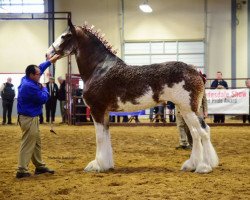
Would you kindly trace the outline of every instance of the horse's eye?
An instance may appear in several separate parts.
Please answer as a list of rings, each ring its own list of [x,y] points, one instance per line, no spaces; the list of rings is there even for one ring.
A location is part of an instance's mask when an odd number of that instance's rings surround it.
[[[66,39],[70,38],[72,35],[73,34],[67,34],[60,37],[65,40]]]

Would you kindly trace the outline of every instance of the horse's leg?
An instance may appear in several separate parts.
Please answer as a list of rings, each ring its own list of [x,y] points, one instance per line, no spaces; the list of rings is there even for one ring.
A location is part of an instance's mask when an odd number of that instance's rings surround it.
[[[210,137],[210,127],[206,124],[202,118],[200,118],[200,122],[202,130],[201,132],[200,130],[203,147],[203,161],[197,166],[196,171],[196,172],[201,173],[206,173],[206,166],[208,165],[213,168],[219,165],[219,160],[216,152],[211,142]]]
[[[184,118],[191,131],[191,132],[193,139],[193,149],[190,159],[183,164],[182,169],[185,170],[189,170],[193,165],[193,168],[197,170],[194,172],[203,173],[208,173],[212,171],[212,167],[214,167],[218,165],[218,158],[216,153],[211,143],[210,138],[210,132],[209,128],[201,118],[200,121],[196,114],[192,112],[185,115]],[[199,142],[194,138],[197,134],[197,137]],[[198,152],[200,152],[195,155],[196,150]],[[198,147],[198,151],[196,147]],[[201,153],[202,155],[199,154]],[[192,157],[193,154],[194,156]],[[193,153],[194,150],[194,154]]]
[[[109,134],[108,120],[108,114],[105,116],[104,123],[96,122],[93,118],[94,122],[96,131],[96,155],[95,160],[91,161],[86,167],[84,170],[87,171],[95,171],[100,172],[109,170],[114,168],[112,151],[110,133]]]
[[[192,112],[186,112],[188,113],[181,112],[185,121],[187,124],[189,128],[191,135],[192,135],[193,143],[191,155],[189,159],[185,161],[181,168],[181,170],[186,171],[194,171],[203,158],[203,149],[201,141],[201,138],[198,132],[198,127],[199,123],[197,117],[194,112],[190,111]],[[198,121],[198,126],[197,124]]]

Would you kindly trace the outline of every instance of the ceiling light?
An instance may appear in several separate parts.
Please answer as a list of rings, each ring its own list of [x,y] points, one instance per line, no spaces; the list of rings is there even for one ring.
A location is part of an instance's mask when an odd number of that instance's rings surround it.
[[[148,1],[145,1],[144,3],[139,6],[139,7],[141,10],[142,11],[146,13],[151,13],[152,11],[152,9],[148,3]]]

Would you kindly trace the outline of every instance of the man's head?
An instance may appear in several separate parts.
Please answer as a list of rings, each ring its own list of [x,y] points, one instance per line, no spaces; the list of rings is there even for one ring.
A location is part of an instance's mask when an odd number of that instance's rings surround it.
[[[63,80],[62,76],[60,76],[58,77],[58,81],[61,85],[63,83],[64,79]]]
[[[250,88],[250,79],[247,79],[245,82],[247,88]]]
[[[8,77],[7,80],[8,83],[11,83],[12,82],[12,78],[10,77]]]
[[[218,71],[216,75],[216,79],[218,80],[222,80],[222,72]]]
[[[36,82],[39,82],[40,76],[41,76],[39,67],[35,65],[30,65],[28,66],[27,67],[25,71],[26,75],[26,76],[30,78],[32,80]]]

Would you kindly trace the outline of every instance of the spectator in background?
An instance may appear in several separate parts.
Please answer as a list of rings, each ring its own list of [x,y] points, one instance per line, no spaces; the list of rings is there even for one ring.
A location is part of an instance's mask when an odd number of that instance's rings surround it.
[[[58,89],[58,87],[56,83],[55,82],[55,78],[53,77],[49,77],[49,82],[46,83],[46,87],[50,95],[49,99],[46,103],[45,105],[46,111],[46,122],[53,122],[55,121],[55,115],[57,103]]]
[[[175,104],[170,101],[167,102],[167,107],[169,110],[169,122],[176,122],[175,109]]]
[[[151,108],[150,107],[150,112],[149,116],[150,122],[153,122],[155,118],[155,122],[158,123],[159,123],[160,118],[161,120],[161,122],[166,123],[166,121],[164,117],[164,105],[161,104],[161,105]],[[153,115],[155,112],[155,117],[153,117]]]
[[[11,82],[12,82],[12,78],[8,77],[10,78],[7,78],[7,82],[2,84],[1,88],[0,89],[2,100],[3,114],[3,118],[2,125],[5,125],[6,123],[6,115],[8,116],[8,120],[7,124],[12,124],[12,119],[11,119],[13,104],[15,95],[15,91],[14,86]]]
[[[211,87],[211,89],[228,89],[228,85],[226,81],[222,79],[222,74],[219,70],[216,75],[216,79],[212,82]],[[214,123],[224,123],[225,121],[225,115],[223,114],[214,114]]]
[[[39,116],[39,123],[42,124],[44,123],[43,110],[42,112]],[[43,108],[42,107],[42,109],[43,109]]]
[[[58,81],[60,84],[60,86],[58,92],[58,99],[60,102],[60,107],[62,119],[62,122],[60,123],[65,123],[66,121],[66,82],[62,77],[61,75],[59,78],[58,76]]]
[[[150,108],[149,118],[151,123],[154,121],[154,117],[153,116],[155,107],[151,107],[153,108]]]
[[[164,107],[165,109],[164,105],[160,104],[159,106],[155,107],[155,110],[154,110],[156,114],[156,121],[154,122],[158,123],[160,119],[162,121],[160,122],[166,123],[166,121],[164,117]]]
[[[243,115],[243,123],[246,123],[247,119],[249,124],[250,122],[250,105],[249,107],[249,115]],[[247,79],[245,82],[247,88],[249,88],[250,91],[250,80],[250,79]],[[250,92],[249,90],[249,103],[250,101]]]

